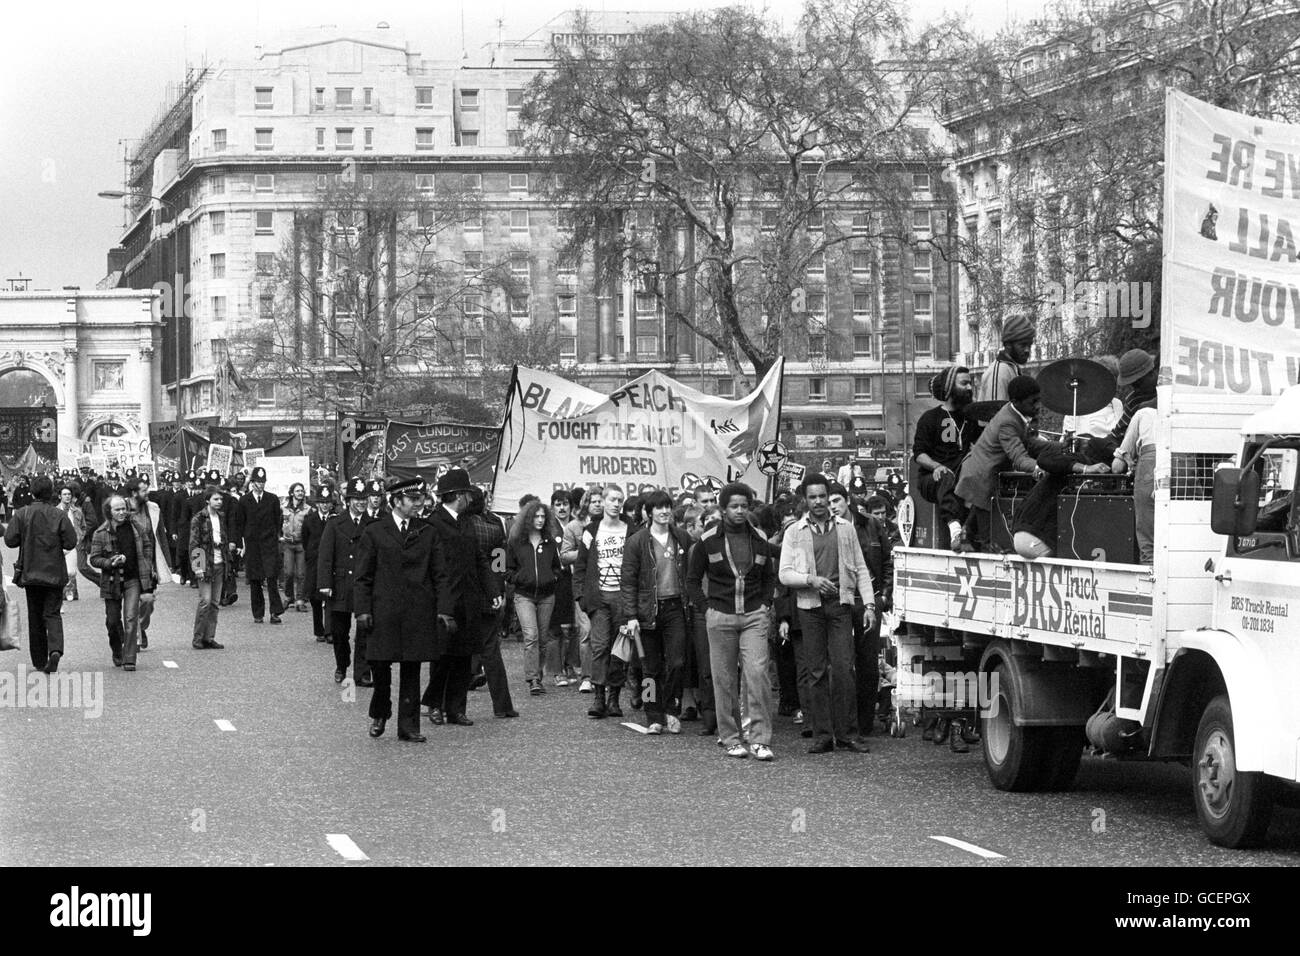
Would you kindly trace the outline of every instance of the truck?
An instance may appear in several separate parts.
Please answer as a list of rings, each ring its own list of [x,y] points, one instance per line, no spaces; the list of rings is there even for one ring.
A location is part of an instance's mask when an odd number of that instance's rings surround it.
[[[958,634],[987,694],[979,709],[983,756],[992,786],[1002,791],[1053,791],[1073,785],[1086,743],[1123,760],[1181,761],[1191,769],[1191,796],[1204,832],[1212,843],[1228,847],[1256,846],[1265,838],[1274,806],[1300,782],[1300,510],[1300,386],[1295,386],[1297,342],[1282,340],[1292,329],[1259,328],[1214,315],[1219,326],[1206,324],[1208,298],[1192,297],[1221,277],[1220,260],[1234,251],[1199,224],[1211,201],[1235,222],[1248,202],[1195,165],[1181,184],[1166,180],[1165,248],[1157,404],[1154,562],[1149,566],[1115,562],[957,553],[918,546],[895,550],[895,611],[911,641]],[[1200,148],[1176,151],[1172,139],[1186,142],[1203,130],[1240,140],[1278,138],[1277,148],[1297,150],[1300,131],[1207,106],[1171,91],[1167,101],[1166,174],[1177,177]],[[1233,349],[1249,349],[1252,381],[1241,378],[1240,366],[1215,379],[1213,363],[1233,362]],[[1189,109],[1203,113],[1201,124],[1176,125]],[[1300,202],[1288,200],[1292,215],[1300,214]]]

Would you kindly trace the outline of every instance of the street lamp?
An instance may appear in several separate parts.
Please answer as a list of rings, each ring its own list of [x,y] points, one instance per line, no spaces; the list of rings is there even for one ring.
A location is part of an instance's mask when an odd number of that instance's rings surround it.
[[[175,438],[176,457],[179,465],[182,459],[182,440],[183,418],[181,398],[181,320],[185,307],[184,278],[179,268],[179,237],[178,226],[174,225],[170,235],[172,248],[173,273],[171,310],[173,319],[174,347],[174,374],[176,418],[177,432]],[[97,193],[98,198],[118,200],[125,199],[128,194],[121,190],[102,190]],[[152,202],[169,209],[174,217],[175,209],[171,204],[157,197],[150,197]]]

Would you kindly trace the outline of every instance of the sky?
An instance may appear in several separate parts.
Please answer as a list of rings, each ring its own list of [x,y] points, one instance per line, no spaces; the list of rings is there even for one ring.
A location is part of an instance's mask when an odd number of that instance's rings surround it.
[[[361,17],[355,0],[263,4],[242,0],[194,5],[152,0],[93,3],[77,0],[71,4],[28,2],[7,6],[0,38],[0,212],[0,290],[15,276],[31,277],[31,288],[92,287],[104,276],[107,251],[122,237],[122,203],[96,197],[100,190],[123,188],[122,140],[139,138],[160,109],[168,84],[183,79],[186,64],[252,59],[254,45],[273,43],[283,31],[330,24],[343,28],[371,28],[381,20],[429,59],[460,55],[462,16],[467,47],[472,51],[499,35],[517,40],[577,4],[572,0],[379,0]],[[1009,19],[1022,21],[1041,15],[1047,0],[911,0],[908,6],[914,23],[953,12],[962,14],[976,30],[994,32]],[[620,0],[604,4],[587,0],[588,10],[687,10],[726,5],[736,0]],[[798,17],[799,0],[740,0],[791,23]]]

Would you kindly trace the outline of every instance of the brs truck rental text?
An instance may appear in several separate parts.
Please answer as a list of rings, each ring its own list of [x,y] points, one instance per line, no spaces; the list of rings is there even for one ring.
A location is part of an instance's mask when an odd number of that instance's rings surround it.
[[[1300,443],[1300,328],[1295,236],[1300,230],[1300,129],[1218,109],[1171,90],[1167,94],[1163,260],[1153,565],[965,554],[906,547],[895,552],[895,607],[908,632],[920,639],[946,629],[979,651],[980,676],[991,690],[981,714],[984,757],[993,786],[1006,791],[1060,790],[1073,784],[1086,739],[1120,758],[1183,762],[1190,767],[1192,795],[1205,833],[1216,844],[1237,848],[1262,842],[1277,798],[1300,779]]]

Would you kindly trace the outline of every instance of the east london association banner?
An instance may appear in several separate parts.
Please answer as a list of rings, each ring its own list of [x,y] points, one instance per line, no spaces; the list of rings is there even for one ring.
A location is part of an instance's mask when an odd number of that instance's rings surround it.
[[[1178,92],[1167,93],[1167,129],[1164,306],[1165,351],[1175,395],[1201,396],[1234,395],[1262,397],[1276,395],[1300,378],[1300,271],[1296,238],[1300,230],[1300,128],[1218,108]]]
[[[432,486],[450,467],[462,467],[469,473],[471,482],[486,486],[492,484],[493,468],[497,458],[500,431],[497,427],[448,423],[414,424],[388,421],[384,441],[384,474],[390,478],[422,478]]]
[[[499,502],[514,502],[528,492],[546,498],[555,489],[614,483],[634,494],[658,488],[677,489],[710,477],[716,481],[743,480],[763,495],[768,481],[755,460],[759,446],[777,437],[783,361],[778,361],[751,395],[735,401],[704,394],[654,370],[605,395],[542,371],[516,366],[505,412],[493,497]]]

